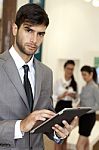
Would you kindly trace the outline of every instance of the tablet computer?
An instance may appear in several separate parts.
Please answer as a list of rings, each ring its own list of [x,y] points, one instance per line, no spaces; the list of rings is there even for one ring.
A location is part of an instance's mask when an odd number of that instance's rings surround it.
[[[53,130],[52,131],[52,126],[55,126],[53,125],[58,124],[62,126],[62,124],[63,126],[62,121],[65,120],[69,123],[71,123],[71,121],[75,118],[73,117],[77,116],[79,117],[92,110],[90,107],[80,107],[78,108],[65,108],[59,112],[53,117],[50,119],[46,119],[48,120],[41,122],[43,121],[38,121],[35,125],[30,132],[31,133],[41,133],[52,132]]]

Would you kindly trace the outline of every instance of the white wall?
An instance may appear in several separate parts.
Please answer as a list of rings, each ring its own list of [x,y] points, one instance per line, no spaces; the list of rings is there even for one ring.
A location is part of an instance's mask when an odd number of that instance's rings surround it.
[[[0,20],[2,17],[2,12],[3,0],[0,0]]]
[[[29,2],[29,0],[17,0],[17,10],[23,5]]]
[[[60,68],[59,64],[59,60],[69,59],[73,59],[78,60],[79,64],[77,65],[78,71],[78,75],[76,75],[76,77],[78,81],[80,86],[82,85],[82,80],[79,71],[81,66],[85,64],[88,64],[93,65],[94,63],[94,58],[95,56],[99,56],[99,8],[97,8],[93,7],[90,3],[87,3],[83,0],[46,0],[46,4],[45,8],[49,16],[50,20],[50,24],[47,30],[47,33],[44,41],[43,48],[43,54],[42,59],[43,63],[44,63],[52,68],[54,75],[54,79],[55,81],[59,77],[60,73],[59,72]]]

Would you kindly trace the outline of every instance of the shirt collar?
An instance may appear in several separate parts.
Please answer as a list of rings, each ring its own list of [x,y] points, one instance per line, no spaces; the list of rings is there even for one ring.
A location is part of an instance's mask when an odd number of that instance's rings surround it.
[[[65,79],[65,77],[62,78],[63,86],[65,87],[70,85],[72,79],[68,80]]]
[[[24,64],[25,65],[26,65],[25,61],[22,59],[15,49],[13,45],[9,50],[10,54],[12,57],[15,63],[18,70],[20,70]],[[29,62],[27,64],[29,67],[31,71],[31,67],[33,67],[33,63],[34,55]]]
[[[62,79],[64,84],[69,83],[70,83],[72,79],[71,78],[68,80],[65,79],[65,77]]]

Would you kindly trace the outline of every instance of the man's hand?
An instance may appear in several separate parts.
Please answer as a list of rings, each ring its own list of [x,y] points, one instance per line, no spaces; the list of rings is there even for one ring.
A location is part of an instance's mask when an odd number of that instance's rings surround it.
[[[52,118],[55,114],[55,113],[49,110],[44,109],[42,110],[38,110],[33,112],[23,120],[21,121],[20,126],[21,132],[27,132],[31,130],[35,124],[36,122],[42,120],[40,121],[45,121],[47,119]]]
[[[69,125],[64,119],[62,123],[64,124],[64,127],[62,127],[57,124],[55,124],[55,126],[51,128],[55,131],[55,132],[57,136],[63,139],[67,138],[68,136],[77,124],[78,122],[78,117],[75,117],[73,121],[72,121],[70,125]]]

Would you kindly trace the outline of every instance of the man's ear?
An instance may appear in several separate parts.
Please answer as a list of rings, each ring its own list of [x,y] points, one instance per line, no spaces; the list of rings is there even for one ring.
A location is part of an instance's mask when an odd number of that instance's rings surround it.
[[[13,36],[16,36],[17,34],[18,28],[16,24],[14,22],[12,25],[12,30]]]

